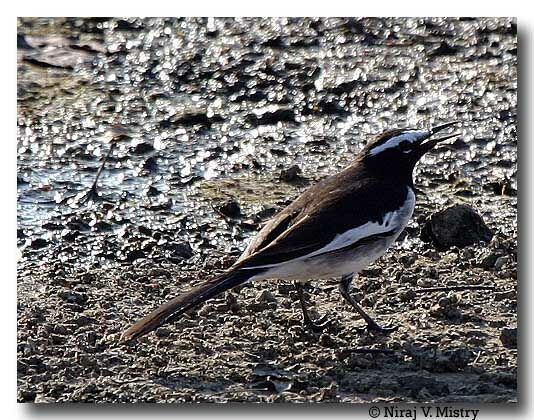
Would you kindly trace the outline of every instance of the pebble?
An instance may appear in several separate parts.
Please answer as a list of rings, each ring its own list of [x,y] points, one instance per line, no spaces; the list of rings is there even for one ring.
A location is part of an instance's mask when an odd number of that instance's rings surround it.
[[[495,270],[500,271],[508,262],[508,257],[504,256],[500,256],[502,257],[498,257],[495,262],[494,265]]]
[[[186,242],[179,242],[177,243],[172,243],[167,245],[166,247],[171,253],[171,257],[179,259],[187,259],[191,258],[194,254],[194,252],[190,244]]]
[[[147,142],[142,142],[138,144],[133,148],[132,153],[135,155],[143,155],[151,152],[154,151],[154,146],[151,144]]]
[[[297,165],[293,165],[287,169],[283,169],[280,174],[280,179],[286,182],[293,182],[300,179],[301,177],[300,175],[301,171],[300,167]]]
[[[145,251],[140,249],[136,249],[132,250],[128,250],[125,255],[124,259],[128,262],[133,262],[138,259],[144,259],[148,256],[147,255]]]
[[[480,241],[484,242],[488,242],[492,239],[493,234],[481,217],[471,206],[463,205],[455,205],[432,215],[423,228],[422,239],[427,241],[431,241],[438,249],[446,249],[455,246],[462,248]]]
[[[212,123],[212,119],[209,118],[206,111],[200,110],[198,111],[186,112],[181,115],[177,115],[169,119],[162,122],[166,128],[167,124],[169,124],[172,126],[183,127],[188,127],[199,126],[210,127]]]
[[[231,218],[237,218],[241,216],[241,209],[238,202],[235,200],[231,199],[226,201],[220,205],[216,207],[219,212],[225,216]]]
[[[495,263],[499,257],[498,253],[493,252],[489,251],[491,252],[487,252],[477,259],[478,260],[477,262],[479,266],[485,269],[489,270],[494,268],[495,267]]]
[[[500,334],[499,338],[504,347],[509,348],[517,348],[517,328],[504,327],[506,328],[502,328]]]
[[[452,45],[445,41],[442,41],[438,47],[433,50],[429,52],[429,56],[443,56],[454,55],[459,52],[459,48],[457,47]]]
[[[68,303],[82,304],[88,301],[88,297],[85,293],[81,293],[70,291],[60,291],[59,293],[58,291],[58,296],[63,300]]]
[[[276,297],[269,291],[267,290],[264,290],[260,291],[256,299],[257,301],[261,303],[264,302],[272,302],[276,303],[277,301]]]
[[[408,289],[408,290],[400,292],[399,295],[399,299],[403,302],[408,302],[412,301],[416,298],[417,294],[413,289]]]
[[[31,241],[29,246],[31,249],[38,250],[44,248],[49,245],[50,242],[47,240],[43,238],[36,238]]]
[[[254,113],[247,115],[247,121],[254,127],[262,125],[271,125],[276,124],[280,122],[295,122],[295,112],[290,108],[283,107],[279,108],[273,107],[266,107],[268,108],[256,110]]]
[[[517,297],[517,292],[514,290],[507,290],[509,291],[497,292],[494,294],[494,298],[497,302],[498,301],[509,299],[516,299]]]
[[[155,157],[151,156],[152,157],[147,158],[142,165],[143,170],[145,170],[151,173],[153,173],[157,172],[158,166],[157,161]]]

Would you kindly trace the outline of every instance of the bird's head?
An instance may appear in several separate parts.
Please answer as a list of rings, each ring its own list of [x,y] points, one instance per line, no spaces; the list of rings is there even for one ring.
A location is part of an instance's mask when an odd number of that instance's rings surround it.
[[[365,147],[360,156],[365,166],[381,173],[387,173],[400,176],[409,175],[410,177],[416,164],[420,158],[437,144],[445,140],[458,136],[459,132],[439,137],[434,137],[437,133],[459,122],[455,121],[433,127],[429,129],[397,129],[388,131],[381,134],[374,139]]]

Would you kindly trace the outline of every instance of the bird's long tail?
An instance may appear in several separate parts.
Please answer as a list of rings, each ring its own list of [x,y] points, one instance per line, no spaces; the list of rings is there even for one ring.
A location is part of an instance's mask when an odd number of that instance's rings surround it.
[[[186,311],[199,305],[209,299],[225,291],[245,282],[262,271],[261,269],[256,269],[244,270],[234,269],[210,280],[176,297],[170,301],[164,304],[138,321],[122,334],[121,341],[128,342],[140,337],[156,329],[162,325],[171,322],[175,320]]]

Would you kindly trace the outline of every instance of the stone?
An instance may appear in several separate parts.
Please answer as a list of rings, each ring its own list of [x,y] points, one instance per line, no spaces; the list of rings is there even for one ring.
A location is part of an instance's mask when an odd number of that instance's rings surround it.
[[[471,206],[463,205],[455,205],[432,215],[426,223],[422,232],[422,240],[433,243],[437,248],[443,250],[455,246],[461,248],[480,242],[490,242],[494,234],[487,226],[480,215]]]
[[[230,218],[236,218],[240,216],[241,216],[241,210],[239,204],[236,200],[231,199],[226,201],[220,205],[216,207],[217,211],[223,215]]]
[[[301,171],[300,167],[298,165],[294,165],[286,169],[283,169],[280,174],[280,179],[286,182],[293,182],[300,179],[301,177],[300,175]]]
[[[517,348],[517,328],[513,328],[505,327],[501,330],[500,336],[499,338],[504,347],[509,348]]]

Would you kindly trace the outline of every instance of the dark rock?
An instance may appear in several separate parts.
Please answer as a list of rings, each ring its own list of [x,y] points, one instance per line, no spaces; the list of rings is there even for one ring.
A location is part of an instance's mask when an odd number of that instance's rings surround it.
[[[84,293],[80,293],[68,290],[69,291],[62,291],[58,293],[58,296],[63,300],[68,303],[82,304],[88,301],[88,296]]]
[[[499,255],[492,251],[487,251],[486,253],[477,258],[477,265],[487,270],[495,268],[494,267],[495,263],[498,259]]]
[[[147,253],[149,253],[153,250],[157,243],[157,241],[151,238],[150,239],[143,241],[140,248],[141,249]]]
[[[507,196],[517,196],[517,191],[512,185],[510,179],[504,179],[497,182],[491,182],[484,184],[484,188],[490,191],[494,194],[500,196],[506,195]]]
[[[96,278],[95,274],[88,272],[89,273],[85,273],[82,275],[80,277],[81,282],[85,284],[89,284],[93,283],[96,279]]]
[[[19,390],[17,397],[17,401],[20,402],[34,402],[37,394],[35,390]]]
[[[75,220],[67,223],[67,228],[73,231],[87,231],[91,230],[91,226],[87,223],[83,221],[79,220]]]
[[[259,303],[269,302],[273,302],[276,303],[277,301],[276,297],[269,291],[268,290],[264,290],[260,292],[259,293],[256,299]]]
[[[501,256],[497,258],[494,265],[495,270],[499,271],[509,262],[509,258],[506,256]]]
[[[445,41],[442,41],[440,45],[429,53],[429,56],[440,56],[455,55],[459,50],[459,48],[451,45]]]
[[[113,231],[113,225],[107,222],[103,221],[98,221],[93,224],[93,229],[98,232],[109,232]]]
[[[82,327],[88,325],[97,323],[97,320],[94,318],[89,317],[84,315],[80,315],[80,316],[74,319],[73,321],[77,326]]]
[[[143,235],[150,237],[152,237],[153,233],[152,229],[149,228],[145,226],[141,225],[138,228],[139,232]]]
[[[504,347],[509,348],[517,348],[517,328],[510,328],[506,327],[501,330],[500,336],[499,338]]]
[[[365,369],[371,369],[376,367],[376,362],[367,355],[354,353],[348,355],[344,362],[350,370]]]
[[[506,120],[514,119],[516,116],[517,115],[510,110],[503,110],[498,112],[498,119],[501,121],[508,121]]]
[[[517,292],[514,290],[507,290],[509,291],[497,292],[494,295],[494,299],[495,301],[499,301],[511,299],[516,299],[517,297]]]
[[[46,247],[49,243],[49,241],[43,238],[36,238],[32,240],[29,246],[33,249],[41,249]]]
[[[156,158],[152,156],[147,159],[146,160],[143,164],[142,168],[147,171],[153,173],[157,171],[158,167]]]
[[[131,31],[138,31],[142,29],[142,25],[137,21],[133,19],[118,19],[116,23],[116,30]]]
[[[142,142],[138,144],[137,144],[131,152],[135,155],[141,155],[149,153],[153,151],[154,151],[154,146],[151,144],[147,142]]]
[[[358,85],[362,84],[362,82],[358,80],[353,80],[349,81],[343,82],[333,87],[328,89],[327,92],[336,95],[348,94],[352,92]]]
[[[149,197],[153,197],[157,195],[161,194],[161,191],[157,188],[151,185],[146,189],[145,194]]]
[[[302,178],[300,175],[301,171],[300,167],[298,165],[294,165],[290,167],[290,168],[282,170],[280,174],[280,179],[286,182],[294,182]]]
[[[262,46],[266,47],[275,48],[277,49],[282,48],[286,45],[283,37],[279,35],[273,38],[271,38],[262,42],[261,43]]]
[[[244,94],[243,97],[252,102],[259,102],[267,98],[268,97],[267,93],[260,90],[255,89],[251,89],[246,96]]]
[[[413,289],[409,289],[406,291],[400,292],[399,295],[399,299],[403,302],[408,302],[412,301],[416,298],[417,294]]]
[[[274,147],[270,149],[271,154],[275,155],[276,156],[287,156],[288,154],[288,153],[285,149]]]
[[[166,249],[171,252],[171,257],[177,259],[187,259],[191,258],[194,254],[194,252],[189,243],[185,242],[180,242],[178,243],[174,243],[167,245]]]
[[[138,249],[136,250],[132,250],[127,252],[125,256],[125,260],[129,262],[132,262],[138,259],[143,259],[147,257],[145,251],[141,250],[142,249]]]
[[[80,232],[76,231],[71,231],[67,229],[64,229],[61,234],[61,238],[64,240],[68,242],[74,242],[75,239],[80,236]]]
[[[216,207],[216,210],[220,213],[227,217],[232,218],[236,218],[241,216],[241,210],[238,202],[232,199],[226,201],[222,204]]]
[[[281,108],[265,107],[267,108],[258,110],[251,114],[247,115],[247,120],[252,126],[269,125],[273,125],[279,122],[296,122],[295,118],[295,114],[293,110],[289,108]]]
[[[321,346],[331,348],[339,348],[339,344],[338,340],[331,336],[330,334],[326,333],[322,333],[320,337],[319,338],[318,342]]]
[[[61,230],[63,229],[63,225],[57,223],[49,222],[45,222],[47,223],[43,223],[41,227],[44,229],[49,230]]]
[[[163,338],[168,337],[171,333],[171,329],[165,327],[161,327],[155,331],[156,336]]]
[[[150,210],[155,211],[169,210],[171,209],[173,205],[173,201],[172,199],[168,199],[167,201],[152,205],[148,207]]]
[[[319,101],[318,106],[318,113],[325,115],[347,115],[351,113],[345,108],[343,104],[336,100],[330,98],[326,99],[326,98]]]
[[[159,124],[161,128],[183,127],[187,127],[200,126],[210,128],[213,122],[219,122],[223,119],[219,116],[213,116],[209,117],[206,110],[200,110],[198,111],[191,111],[185,112],[181,114],[172,116],[166,119],[161,121]]]
[[[455,205],[437,213],[433,214],[424,226],[421,237],[423,241],[431,242],[439,249],[446,249],[453,246],[464,247],[481,241],[488,242],[492,239],[493,234],[484,222],[482,218],[472,207],[465,205]]]

